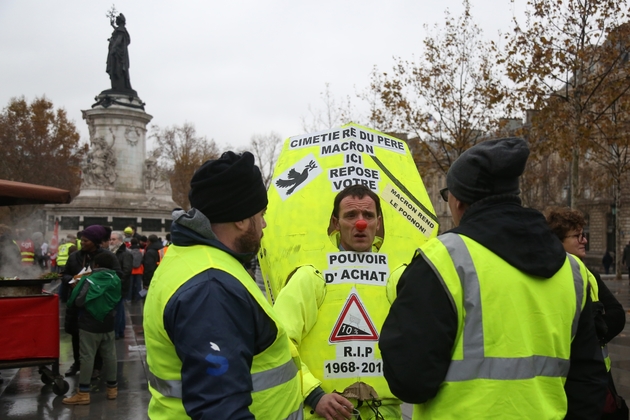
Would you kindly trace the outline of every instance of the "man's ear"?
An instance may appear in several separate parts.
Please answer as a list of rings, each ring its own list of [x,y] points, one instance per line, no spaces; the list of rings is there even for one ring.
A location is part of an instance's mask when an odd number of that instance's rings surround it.
[[[249,228],[250,218],[235,222],[234,223],[233,221],[234,225],[238,231],[245,231]]]
[[[459,211],[461,211],[462,214],[466,211],[469,206],[470,205],[459,200],[456,201],[456,206]]]
[[[335,230],[340,230],[339,219],[337,218],[333,215],[332,217],[331,215],[331,220],[333,227],[334,225]]]

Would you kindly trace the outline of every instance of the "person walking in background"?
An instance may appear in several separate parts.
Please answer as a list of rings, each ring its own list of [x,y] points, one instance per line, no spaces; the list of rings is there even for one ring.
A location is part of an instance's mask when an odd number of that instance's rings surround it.
[[[115,261],[113,267],[120,279],[122,275],[122,271],[117,258],[107,249],[102,248],[100,244],[109,239],[111,232],[109,228],[99,225],[93,225],[88,227],[82,232],[81,239],[81,249],[71,254],[67,262],[62,278],[62,282],[64,285],[64,293],[69,295],[70,289],[69,282],[73,280],[77,280],[81,278],[84,272],[91,272],[93,268],[93,261],[96,256],[101,253],[107,253],[112,255]],[[65,373],[66,376],[75,376],[81,369],[80,358],[78,318],[78,312],[75,307],[66,307],[65,324],[65,331],[72,336],[73,359],[73,363]],[[94,368],[100,372],[102,361],[97,356]],[[60,296],[60,300],[67,301],[68,296]]]
[[[137,227],[134,225],[129,225],[126,229],[125,227],[125,232],[127,232],[129,228],[130,230],[131,228],[131,236],[134,238],[138,239],[138,241],[141,241],[141,238],[145,237],[145,241],[146,241],[146,237],[137,233]]]
[[[46,263],[47,245],[41,232],[34,232],[31,238],[33,242],[34,250],[34,265],[42,270],[46,269]]]
[[[130,242],[131,245],[129,250],[132,255],[132,265],[131,280],[129,290],[125,292],[127,295],[127,301],[136,301],[141,299],[140,292],[143,288],[143,278],[144,268],[142,263],[144,255],[144,249],[140,249],[139,242],[136,238],[132,238]]]
[[[107,399],[117,399],[117,358],[114,343],[114,328],[115,308],[121,300],[120,287],[120,280],[113,268],[119,263],[117,259],[112,253],[99,253],[93,259],[93,271],[82,277],[73,291],[68,302],[68,308],[79,308],[78,324],[80,339],[80,353],[82,369],[80,373],[78,390],[73,396],[63,399],[63,403],[69,405],[85,405],[90,404],[90,397],[92,370],[97,352],[102,358],[106,383],[106,393]]]
[[[64,270],[68,259],[70,254],[76,250],[76,246],[73,239],[66,238],[62,238],[58,248],[56,263],[57,267],[57,272],[61,274]]]
[[[120,339],[124,338],[125,324],[126,326],[125,318],[124,297],[130,286],[131,280],[131,275],[133,267],[133,257],[124,244],[124,236],[120,231],[112,232],[109,246],[109,250],[115,254],[120,264],[122,273],[121,280],[121,297],[116,309],[115,328],[114,330],[116,339]]]
[[[133,237],[133,229],[130,227],[126,227],[123,232],[124,233],[124,237],[123,240],[126,247],[129,248],[131,245],[131,240]]]
[[[167,247],[172,244],[171,238],[171,234],[166,232],[165,239],[163,242],[163,246],[166,247]]]
[[[397,296],[385,321],[379,343],[384,363],[384,375],[393,393],[404,401],[414,403],[414,419],[450,418],[455,419],[597,419],[602,411],[606,395],[607,375],[593,320],[591,299],[588,293],[588,271],[577,257],[568,255],[540,212],[521,206],[519,178],[524,171],[529,153],[527,143],[520,138],[482,141],[462,153],[447,172],[447,189],[441,192],[448,202],[455,228],[423,244],[401,277],[397,287]]]
[[[143,236],[138,236],[134,235],[134,237],[136,237],[138,239],[140,248],[146,251],[146,250],[148,246],[148,239],[146,236],[142,235]]]
[[[604,255],[602,259],[602,264],[604,268],[605,272],[605,274],[609,274],[611,265],[613,264],[613,258],[609,250],[606,250]]]
[[[148,237],[149,243],[145,252],[143,259],[144,272],[143,275],[143,286],[146,290],[149,288],[153,275],[164,255],[163,246],[161,242],[157,236],[152,234]]]

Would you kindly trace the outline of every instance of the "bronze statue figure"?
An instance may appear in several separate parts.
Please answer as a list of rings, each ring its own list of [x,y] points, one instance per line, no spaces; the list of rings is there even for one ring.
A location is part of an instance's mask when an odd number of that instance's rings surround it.
[[[114,30],[109,40],[109,47],[106,71],[110,77],[112,91],[125,92],[133,91],[130,82],[129,69],[130,65],[129,61],[128,46],[130,43],[130,36],[125,26],[127,21],[121,12],[115,19],[116,27],[114,24],[114,17],[110,15],[110,23]]]

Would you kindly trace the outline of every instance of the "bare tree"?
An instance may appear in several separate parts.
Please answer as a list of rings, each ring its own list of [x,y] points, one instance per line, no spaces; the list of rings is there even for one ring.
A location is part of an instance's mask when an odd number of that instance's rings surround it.
[[[150,137],[155,139],[161,152],[160,165],[170,172],[170,178],[173,200],[185,209],[190,209],[188,194],[190,187],[190,181],[194,173],[206,160],[219,158],[220,152],[214,140],[209,140],[204,136],[199,136],[193,124],[187,122],[180,126],[176,125],[162,129],[156,125],[151,126],[152,133]]]
[[[309,104],[308,109],[310,114],[309,118],[302,116],[302,127],[305,132],[314,132],[337,127],[350,122],[359,122],[353,119],[354,110],[349,95],[342,99],[335,98],[330,89],[330,83],[326,82],[324,91],[320,93],[320,98],[324,104],[323,109],[319,108],[314,108]]]
[[[265,186],[269,188],[276,162],[282,148],[282,139],[278,133],[274,132],[265,135],[259,134],[252,136],[249,147],[246,150],[250,151],[254,156],[256,160],[256,163],[260,168]]]
[[[447,9],[443,27],[435,25],[432,33],[423,40],[424,50],[418,60],[409,62],[399,57],[391,73],[373,72],[371,87],[381,104],[373,104],[371,120],[384,131],[412,133],[414,140],[409,144],[421,172],[432,170],[446,173],[454,160],[464,151],[483,139],[498,118],[504,96],[495,45],[482,39],[482,30],[472,21],[469,0],[463,0],[464,12],[459,18],[453,18]]]
[[[533,108],[540,111],[539,124],[544,121],[549,122],[545,136],[531,140],[546,142],[549,149],[553,149],[571,160],[570,173],[571,206],[576,207],[580,190],[579,175],[580,171],[579,158],[593,146],[588,143],[597,137],[597,122],[620,96],[625,95],[630,87],[630,81],[620,69],[628,59],[623,36],[610,37],[621,29],[627,38],[627,31],[621,23],[627,18],[627,3],[623,0],[529,0],[527,4],[526,19],[523,26],[514,18],[514,31],[506,37],[508,41],[506,59],[508,76],[515,84],[514,96],[517,105],[523,109]],[[608,86],[617,82],[621,73],[625,83],[617,84],[617,93],[604,101],[601,94],[609,90]]]
[[[604,175],[600,180],[605,180],[609,186],[612,182],[612,195],[615,212],[615,254],[620,256],[623,248],[622,239],[622,226],[619,214],[623,204],[622,198],[622,187],[625,183],[630,172],[630,97],[625,95],[615,100],[604,115],[597,120],[594,136],[589,143],[590,159],[603,169]],[[622,258],[616,258],[616,278],[621,280],[622,266]],[[617,97],[618,90],[613,88],[609,93]],[[608,98],[603,101],[608,103]]]

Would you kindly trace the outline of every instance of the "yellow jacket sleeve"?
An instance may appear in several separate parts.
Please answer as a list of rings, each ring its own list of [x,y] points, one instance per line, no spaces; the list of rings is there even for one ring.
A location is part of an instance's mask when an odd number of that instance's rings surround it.
[[[289,337],[295,344],[299,351],[302,340],[310,331],[317,321],[319,308],[325,296],[325,281],[321,273],[312,266],[302,266],[291,277],[276,299],[274,309],[283,323]],[[315,388],[321,384],[320,380],[312,375],[307,365],[302,362],[303,395],[305,399]]]
[[[390,305],[393,303],[397,296],[397,285],[399,281],[401,276],[407,267],[407,264],[403,264],[392,272],[387,282],[386,289],[387,297]]]

